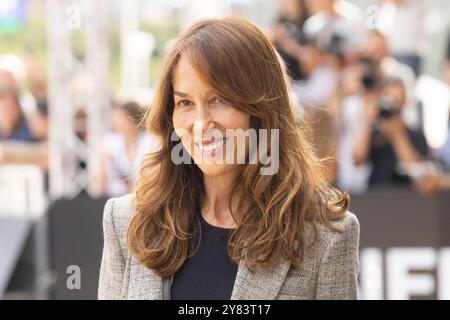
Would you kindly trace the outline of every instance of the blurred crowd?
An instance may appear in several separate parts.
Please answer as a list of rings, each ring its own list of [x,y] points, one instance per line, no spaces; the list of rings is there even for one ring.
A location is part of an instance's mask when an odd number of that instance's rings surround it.
[[[301,114],[300,119],[310,126],[312,140],[318,154],[324,161],[325,172],[329,181],[335,183],[340,188],[351,193],[362,193],[372,188],[399,185],[409,185],[419,192],[429,195],[449,188],[450,137],[441,149],[431,149],[423,132],[421,101],[416,98],[414,92],[417,80],[421,73],[424,42],[423,20],[427,12],[427,2],[420,0],[374,0],[376,18],[348,2],[335,0],[279,0],[280,16],[269,34],[287,66],[292,78],[292,90]],[[450,47],[442,69],[448,85],[450,85]],[[387,15],[391,18],[391,24],[382,21]]]
[[[372,188],[406,184],[426,195],[450,188],[450,127],[446,143],[439,149],[430,148],[424,135],[421,114],[422,103],[413,95],[416,82],[421,73],[424,37],[423,30],[417,22],[423,20],[427,9],[425,0],[380,0],[374,2],[380,10],[376,15],[395,14],[389,29],[379,25],[356,6],[342,0],[279,0],[279,17],[270,30],[265,30],[284,61],[292,79],[292,90],[299,122],[306,123],[310,128],[311,139],[318,155],[324,162],[324,171],[328,180],[343,190],[352,193],[363,193]],[[49,166],[47,141],[49,129],[45,72],[31,55],[22,59],[9,55],[1,55],[0,60],[0,164],[36,164],[47,172]],[[145,109],[134,101],[113,102],[108,120],[112,131],[105,135],[99,154],[93,185],[96,195],[118,196],[129,192],[135,180],[142,156],[155,149],[156,139],[143,130],[140,122]],[[446,82],[450,87],[450,45],[442,69]],[[78,121],[85,121],[85,115],[80,112]],[[80,139],[87,138],[81,134]]]
[[[0,56],[0,164],[36,164],[47,170],[48,165],[48,155],[46,142],[48,133],[48,125],[46,91],[46,81],[42,71],[32,56],[28,56],[23,60],[13,55],[6,54]]]
[[[43,70],[32,56],[21,59],[15,55],[0,55],[0,165],[37,165],[48,175],[49,165],[49,149],[48,144],[49,124],[50,120],[48,114],[46,81]],[[140,162],[145,154],[151,152],[155,147],[155,139],[148,133],[144,132],[141,123],[145,110],[141,105],[133,101],[113,102],[110,114],[104,118],[110,125],[110,131],[104,137],[95,162],[95,173],[92,178],[92,190],[96,196],[118,196],[128,193],[131,189],[138,173]],[[76,137],[85,143],[87,139],[86,123],[87,119],[86,112],[79,110],[74,116]],[[86,164],[81,160],[79,164],[83,168]]]

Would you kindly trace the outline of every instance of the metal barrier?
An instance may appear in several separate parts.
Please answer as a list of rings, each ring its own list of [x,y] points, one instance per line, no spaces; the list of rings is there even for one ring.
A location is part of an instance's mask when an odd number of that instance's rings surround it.
[[[48,232],[47,225],[47,196],[45,190],[45,174],[39,166],[33,165],[1,165],[0,170],[0,229],[3,230],[0,236],[0,252],[2,256],[2,262],[0,266],[0,298],[4,293],[7,286],[9,293],[4,298],[13,298],[46,299],[49,283],[50,269]]]
[[[0,168],[0,216],[19,216],[38,217],[46,212],[47,202],[47,198],[45,190],[45,179],[44,174],[41,168],[35,165],[2,165]]]

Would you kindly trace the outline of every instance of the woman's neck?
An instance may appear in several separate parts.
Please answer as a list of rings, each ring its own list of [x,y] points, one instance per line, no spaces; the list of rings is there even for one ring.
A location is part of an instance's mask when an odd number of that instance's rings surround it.
[[[237,225],[231,214],[232,209],[234,213],[242,208],[242,197],[239,197],[235,189],[235,182],[238,176],[239,172],[233,172],[235,171],[219,176],[206,176],[205,174],[203,178],[205,190],[205,195],[201,206],[203,218],[212,225],[225,228],[236,228]],[[231,209],[230,206],[230,199],[231,201]]]

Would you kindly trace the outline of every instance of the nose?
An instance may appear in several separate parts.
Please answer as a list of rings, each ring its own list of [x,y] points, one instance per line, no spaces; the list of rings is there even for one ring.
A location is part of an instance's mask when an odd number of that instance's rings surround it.
[[[196,111],[196,116],[194,122],[194,126],[193,128],[194,132],[198,132],[202,133],[207,129],[213,128],[214,127],[213,120],[207,106],[203,105],[198,105],[198,107]]]

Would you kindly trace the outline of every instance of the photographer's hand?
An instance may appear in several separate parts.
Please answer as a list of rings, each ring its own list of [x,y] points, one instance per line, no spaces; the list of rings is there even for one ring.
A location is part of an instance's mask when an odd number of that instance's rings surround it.
[[[413,180],[413,188],[418,192],[426,196],[432,196],[444,189],[444,187],[443,182],[440,176],[436,174],[431,174],[419,179],[417,179]]]
[[[356,166],[360,165],[367,161],[370,152],[371,146],[371,141],[372,129],[375,122],[377,118],[378,113],[377,108],[377,99],[376,95],[371,94],[364,97],[365,101],[363,121],[363,127],[360,134],[357,139],[355,146],[353,150],[353,161]]]
[[[398,115],[390,119],[384,119],[379,122],[379,128],[383,135],[388,139],[392,146],[398,162],[402,162],[408,164],[422,161],[424,160],[419,153],[415,148],[409,139],[407,131],[405,125],[404,125],[400,115]]]
[[[380,119],[379,124],[378,122],[378,127],[380,131],[391,143],[398,142],[399,139],[402,144],[404,139],[408,139],[406,132],[406,129],[402,121],[401,117],[397,115],[389,119]]]

